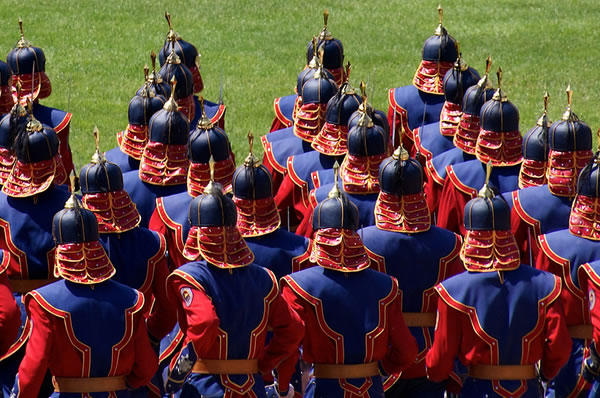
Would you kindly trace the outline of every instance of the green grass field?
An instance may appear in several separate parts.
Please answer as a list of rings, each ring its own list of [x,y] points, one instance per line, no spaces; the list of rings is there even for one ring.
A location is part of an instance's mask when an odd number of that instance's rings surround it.
[[[3,28],[0,32],[0,59],[4,57],[19,38],[18,17],[23,17],[26,38],[45,50],[48,74],[53,84],[53,94],[43,103],[73,112],[71,142],[77,166],[87,162],[93,151],[92,129],[96,124],[101,132],[101,147],[106,150],[116,145],[115,133],[126,126],[128,102],[143,81],[143,65],[149,61],[149,51],[161,49],[168,28],[163,15],[166,8],[172,15],[175,30],[186,40],[195,44],[202,55],[201,63],[207,99],[217,101],[221,76],[224,84],[224,100],[228,107],[226,127],[239,160],[247,152],[246,133],[250,130],[259,136],[267,132],[273,117],[272,102],[275,97],[290,94],[305,60],[306,43],[322,29],[322,10],[330,9],[329,30],[344,43],[346,58],[353,65],[351,81],[357,87],[361,79],[370,82],[371,100],[377,108],[387,111],[387,88],[409,84],[419,63],[423,42],[436,28],[438,1],[424,0],[315,1],[275,0],[260,2],[239,0],[150,2],[138,0],[21,1],[3,0],[0,12]],[[598,1],[532,0],[489,1],[455,0],[444,2],[444,25],[459,42],[465,61],[482,72],[487,54],[493,57],[493,71],[500,65],[504,71],[503,88],[520,110],[522,134],[532,127],[542,108],[542,97],[545,90],[551,94],[550,115],[552,120],[559,119],[566,104],[565,88],[569,82],[574,90],[574,111],[596,131],[600,126],[597,64],[600,58],[596,37],[597,16],[600,12]]]

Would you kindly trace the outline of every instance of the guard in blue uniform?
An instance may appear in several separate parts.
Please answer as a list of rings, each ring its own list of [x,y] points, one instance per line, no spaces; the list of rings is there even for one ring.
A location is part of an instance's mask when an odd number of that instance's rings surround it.
[[[505,200],[493,193],[488,184],[491,166],[489,162],[485,184],[476,198],[469,201],[465,210],[464,224],[467,231],[460,255],[467,271],[446,280],[435,286],[439,297],[437,306],[438,312],[434,343],[426,357],[427,371],[430,380],[441,381],[447,378],[457,358],[469,369],[462,389],[462,395],[466,397],[539,397],[543,395],[539,381],[547,381],[555,376],[568,359],[571,342],[568,333],[560,297],[561,291],[566,290],[558,277],[519,263],[519,250],[510,231],[510,210]]]
[[[331,169],[336,161],[340,163],[347,152],[348,124],[351,115],[358,110],[362,102],[361,97],[356,94],[354,88],[346,81],[334,96],[328,102],[326,112],[325,122],[313,141],[311,145],[314,150],[302,154],[290,156],[287,160],[286,173],[281,184],[278,189],[275,200],[279,209],[284,210],[290,207],[296,210],[296,219],[301,219],[308,205],[308,198],[310,191],[313,187],[311,181],[311,173],[317,171]],[[361,84],[363,95],[365,95],[365,85]]]
[[[455,39],[450,35],[442,24],[443,10],[438,6],[439,24],[433,35],[425,41],[422,53],[422,60],[415,74],[412,85],[389,89],[388,96],[389,101],[388,120],[393,130],[399,133],[393,143],[395,147],[399,145],[399,137],[403,137],[403,144],[410,154],[413,146],[413,130],[417,127],[439,121],[444,101],[443,88],[443,80],[446,72],[452,68],[458,56]]]
[[[203,193],[192,201],[189,208],[189,216],[192,226],[186,244],[185,253],[188,258],[196,260],[177,269],[168,277],[167,284],[169,295],[175,299],[179,322],[185,337],[183,347],[170,363],[166,388],[167,393],[173,393],[181,389],[181,397],[217,396],[224,397],[267,397],[261,374],[268,373],[285,358],[296,352],[304,331],[303,322],[281,297],[274,274],[267,269],[253,263],[254,258],[236,226],[236,207],[232,200],[222,192],[220,184],[211,181]],[[289,379],[284,380],[280,377],[280,392],[285,396],[288,391]],[[266,345],[266,335],[269,328],[274,332],[270,340]]]
[[[24,293],[53,281],[54,243],[51,232],[52,215],[63,207],[69,196],[68,189],[57,186],[67,180],[59,152],[59,141],[54,130],[42,124],[31,116],[24,116],[24,109],[17,104],[16,114],[26,120],[20,120],[18,128],[19,132],[14,143],[16,161],[0,193],[0,247],[8,253],[9,263],[7,273],[11,286],[21,310],[21,327],[18,337],[0,360],[0,381],[3,394],[8,397],[20,362],[24,353],[24,346],[31,331],[31,325],[23,306],[22,297]]]
[[[172,84],[171,96],[160,111],[156,112],[149,121],[149,138],[141,158],[139,170],[134,170],[124,174],[124,187],[135,204],[142,218],[140,225],[147,228],[155,206],[156,197],[166,196],[186,191],[186,180],[189,168],[188,149],[189,122],[185,115],[178,111],[178,106],[174,98],[177,82],[173,79]]]
[[[232,178],[235,171],[235,164],[229,139],[224,130],[214,124],[204,115],[190,135],[188,145],[190,164],[187,179],[187,190],[176,194],[156,198],[156,205],[149,224],[149,228],[165,236],[167,244],[170,269],[174,269],[188,262],[183,255],[184,246],[190,226],[187,214],[187,210],[192,199],[202,194],[211,179],[210,163],[213,162],[213,180],[222,185],[225,193],[230,193]]]
[[[299,94],[302,98],[302,104],[296,114],[296,120],[293,126],[273,133],[267,134],[262,141],[264,152],[263,164],[272,172],[276,190],[280,189],[277,183],[282,182],[287,168],[287,157],[314,150],[311,145],[314,139],[320,131],[325,122],[327,105],[330,99],[335,96],[338,91],[338,87],[335,81],[330,78],[330,74],[325,71],[321,63],[318,69],[310,76],[306,80]]]
[[[82,208],[74,193],[65,204],[65,208],[54,215],[52,223],[52,233],[56,242],[56,255],[54,263],[54,275],[63,279],[28,293],[24,301],[33,324],[33,330],[12,391],[12,397],[36,397],[48,369],[53,377],[54,397],[86,396],[91,397],[131,397],[130,390],[145,385],[157,369],[157,357],[150,345],[144,320],[144,297],[140,292],[109,279],[115,274],[115,270],[98,239],[98,224],[93,213]]]
[[[321,63],[325,70],[336,83],[340,87],[348,78],[348,70],[344,66],[344,51],[342,42],[331,34],[327,29],[329,13],[326,9],[323,14],[324,20],[324,26],[321,32],[317,36],[313,36],[313,40],[308,44],[306,53],[307,63],[304,69],[298,76],[295,94],[277,98],[274,101],[274,107],[275,117],[271,126],[270,133],[287,127],[291,127],[296,120],[296,113],[302,104],[301,91],[302,85],[306,77],[311,74],[311,69],[317,69]],[[317,59],[317,55],[321,50],[323,54],[322,60]]]
[[[600,213],[595,205],[599,196],[597,180],[600,151],[581,172],[578,180],[577,191],[571,210],[568,228],[538,236],[538,243],[541,248],[536,261],[536,268],[551,272],[561,278],[565,287],[560,295],[564,307],[567,325],[573,341],[573,346],[570,359],[549,387],[551,397],[570,396],[579,396],[591,387],[582,374],[584,359],[589,356],[589,348],[593,335],[590,316],[590,309],[586,302],[587,292],[583,289],[580,277],[582,264],[595,261],[600,259],[600,237],[596,224]]]
[[[226,105],[223,104],[222,91],[221,86],[221,96],[218,103],[211,102],[205,99],[200,95],[193,94],[199,94],[203,91],[204,85],[202,77],[200,73],[200,54],[194,45],[182,39],[180,35],[173,30],[170,13],[165,12],[165,17],[169,26],[169,30],[166,36],[164,44],[159,53],[160,66],[164,67],[165,63],[169,63],[168,59],[172,51],[178,56],[182,65],[189,70],[192,78],[192,84],[191,97],[186,97],[185,101],[182,97],[178,97],[178,103],[186,109],[180,109],[188,116],[191,126],[195,126],[199,119],[202,115],[199,103],[203,102],[204,110],[213,123],[223,129],[225,128],[225,123]],[[169,82],[170,78],[165,80]]]
[[[281,281],[283,295],[304,321],[306,325],[302,356],[304,361],[314,364],[314,396],[318,398],[329,397],[383,397],[383,378],[379,375],[397,373],[408,368],[414,362],[417,352],[416,342],[406,325],[402,312],[402,302],[396,279],[369,268],[369,258],[358,234],[358,209],[339,188],[336,182],[328,197],[315,210],[313,219],[316,232],[312,246],[310,260],[318,265],[286,276]],[[279,370],[281,374],[291,374],[293,364],[285,363]]]
[[[382,128],[374,123],[367,113],[362,113],[361,118],[356,126],[352,127],[348,135],[348,152],[340,168],[340,176],[343,191],[348,197],[359,209],[359,222],[361,227],[375,224],[373,208],[379,192],[379,167],[383,160],[390,155],[390,141],[389,134]],[[320,202],[327,197],[333,185],[327,184],[311,191],[309,203],[301,223],[295,232],[311,238],[313,232],[312,226],[314,223],[311,217]],[[366,98],[362,105],[366,106]],[[337,170],[333,171],[337,176]]]
[[[540,250],[537,239],[540,235],[568,228],[572,202],[576,192],[575,185],[581,170],[593,156],[592,149],[592,133],[590,127],[584,122],[579,119],[571,109],[571,99],[572,91],[568,90],[568,104],[562,119],[551,124],[546,133],[541,129],[539,138],[535,136],[537,129],[525,136],[525,141],[531,149],[531,141],[549,143],[548,166],[540,169],[544,171],[543,179],[548,182],[542,185],[517,190],[512,192],[512,201],[511,228],[522,253],[522,263],[534,265],[534,261]],[[544,113],[537,124],[549,125]],[[538,158],[542,158],[545,149],[542,145],[538,145],[540,149]],[[520,185],[523,180],[524,162],[521,168]],[[528,175],[534,174],[539,175],[537,171]]]
[[[462,112],[462,104],[465,91],[472,86],[477,84],[480,79],[479,73],[475,69],[468,66],[462,59],[460,54],[453,68],[446,73],[443,80],[443,89],[445,101],[440,114],[440,120],[436,122],[417,127],[413,132],[414,143],[412,157],[418,153],[425,158],[425,161],[429,161],[435,156],[454,148],[453,138],[457,131],[460,123]]]
[[[285,275],[302,269],[308,261],[308,254],[309,240],[284,229],[280,228],[281,220],[278,210],[275,204],[271,177],[269,172],[252,153],[253,136],[249,133],[250,152],[243,164],[237,168],[232,181],[233,200],[237,208],[237,226],[246,242],[254,254],[255,258],[254,262],[271,270],[278,280]]]
[[[476,85],[467,88],[462,101],[462,112],[458,126],[453,137],[454,148],[448,150],[425,162],[425,171],[427,179],[425,190],[428,206],[433,213],[437,212],[440,198],[445,181],[447,177],[446,171],[449,166],[475,159],[477,139],[480,131],[480,112],[482,105],[493,97],[494,91],[488,78],[489,70],[491,66],[491,60],[489,56],[486,61],[486,72]]]
[[[148,141],[148,127],[150,119],[156,112],[163,108],[164,104],[170,96],[170,86],[163,81],[161,76],[156,73],[155,66],[155,55],[153,51],[151,55],[152,63],[152,71],[151,74],[147,66],[144,68],[145,78],[144,85],[139,89],[134,97],[130,100],[128,108],[128,125],[125,130],[118,132],[116,137],[118,146],[108,151],[105,155],[107,160],[118,165],[122,173],[138,169],[141,157],[145,146]]]
[[[414,364],[400,374],[394,374],[387,378],[384,384],[387,397],[444,397],[445,383],[434,383],[427,380],[425,368],[425,356],[433,341],[436,306],[434,286],[449,277],[464,271],[459,255],[462,240],[458,234],[431,225],[431,217],[423,192],[424,173],[421,165],[415,158],[409,158],[409,153],[400,146],[389,159],[384,160],[380,167],[379,176],[380,191],[375,207],[375,225],[363,228],[357,232],[361,238],[371,260],[371,268],[395,277],[398,281],[399,289],[402,299],[403,316],[418,344],[419,353]]]
[[[447,176],[440,199],[438,210],[437,225],[455,232],[459,232],[464,236],[466,230],[462,221],[466,203],[477,195],[478,187],[482,186],[486,177],[486,165],[488,161],[492,161],[493,169],[490,180],[499,193],[514,191],[518,186],[518,179],[522,157],[522,137],[519,130],[519,112],[517,107],[509,101],[501,87],[502,77],[502,71],[500,67],[497,72],[498,80],[498,87],[492,99],[482,106],[480,115],[481,123],[481,129],[477,139],[476,154],[477,159],[449,166],[447,170]]]
[[[51,83],[45,71],[46,58],[42,49],[34,46],[24,38],[22,22],[19,18],[19,24],[21,36],[14,48],[7,54],[7,63],[12,71],[13,97],[16,92],[16,84],[21,83],[21,104],[25,105],[28,101],[33,103],[33,114],[37,120],[53,129],[59,138],[60,144],[59,152],[67,174],[73,170],[73,164],[71,150],[69,144],[69,133],[72,114],[61,110],[45,106],[39,103],[39,100],[49,97],[52,91]]]

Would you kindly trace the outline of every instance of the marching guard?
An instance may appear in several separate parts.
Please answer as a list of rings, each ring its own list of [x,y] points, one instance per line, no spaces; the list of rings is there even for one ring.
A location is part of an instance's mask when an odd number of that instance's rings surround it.
[[[112,280],[115,270],[99,241],[97,220],[93,213],[82,208],[74,193],[65,204],[65,208],[55,214],[52,223],[52,233],[56,242],[56,254],[54,262],[54,275],[63,279],[27,293],[25,297],[25,305],[33,324],[33,329],[13,387],[12,397],[36,397],[48,368],[52,372],[54,391],[53,397],[70,397],[77,396],[100,397],[109,396],[130,397],[129,389],[140,387],[148,383],[157,368],[157,358],[149,342],[144,317],[144,296],[139,292]],[[72,189],[76,188],[73,177]]]
[[[559,277],[520,263],[518,247],[510,230],[510,209],[503,197],[494,194],[488,185],[491,163],[487,167],[485,184],[476,197],[468,202],[464,212],[465,236],[460,255],[467,271],[441,282],[435,289],[439,296],[435,338],[426,358],[428,377],[435,382],[445,380],[453,369],[455,357],[468,367],[468,375],[462,387],[462,395],[466,397],[541,397],[540,380],[545,382],[553,378],[568,360],[571,344],[563,309],[559,297],[566,288]],[[540,368],[536,368],[537,361],[541,361]]]
[[[254,256],[244,241],[236,224],[236,207],[232,200],[222,192],[220,184],[211,182],[203,194],[195,198],[190,204],[189,216],[192,226],[186,242],[185,255],[194,262],[183,265],[172,273],[167,280],[168,293],[176,302],[179,324],[185,335],[184,345],[170,363],[166,390],[170,394],[181,390],[181,397],[217,396],[226,397],[239,397],[246,396],[267,397],[261,374],[268,373],[282,361],[295,352],[304,333],[304,323],[280,295],[276,278],[271,271],[253,263]],[[280,393],[288,393],[289,377],[285,380],[280,376]],[[273,334],[269,342],[265,344],[267,329],[272,329]]]

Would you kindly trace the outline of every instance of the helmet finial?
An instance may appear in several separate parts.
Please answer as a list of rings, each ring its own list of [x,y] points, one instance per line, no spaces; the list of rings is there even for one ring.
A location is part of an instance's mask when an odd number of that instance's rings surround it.
[[[548,92],[545,92],[544,95],[543,100],[543,104],[544,108],[543,113],[538,120],[536,124],[541,127],[547,127],[549,123],[548,124],[548,119],[547,115],[549,100],[550,97]]]
[[[572,121],[577,119],[575,115],[572,111],[573,89],[572,91],[571,87],[569,83],[566,89],[567,99],[567,107],[565,111],[562,116],[562,120],[566,121],[570,120]]]
[[[501,67],[498,67],[496,74],[497,74],[498,86],[498,87],[492,98],[493,100],[498,101],[504,102],[508,100],[507,96],[503,93],[502,88],[502,78],[503,72]]]
[[[199,120],[198,121],[197,127],[205,130],[209,129],[213,127],[213,124],[206,114],[204,102],[204,99],[201,95],[199,99],[200,100],[201,110],[201,116]]]
[[[332,40],[332,38],[333,38],[331,34],[327,29],[328,22],[329,12],[326,8],[323,13],[324,25],[323,29],[319,35],[319,39],[324,40]]]
[[[95,152],[93,156],[92,157],[91,162],[97,164],[102,162],[105,160],[103,155],[100,149],[99,140],[99,129],[95,125],[93,132],[94,139],[95,143]]]
[[[486,198],[490,199],[494,197],[495,196],[493,192],[489,186],[489,180],[491,175],[492,169],[492,162],[493,161],[489,160],[486,166],[486,176],[484,186],[479,190],[478,195],[479,198]]]
[[[313,57],[309,63],[309,68],[313,69],[317,69],[319,65],[318,51],[317,42],[317,37],[313,36],[312,40],[313,50]]]
[[[434,34],[438,36],[442,36],[444,34],[443,19],[443,9],[441,5],[442,4],[439,4],[437,9],[438,13],[439,22],[438,26],[435,31]]]
[[[171,79],[170,83],[171,87],[171,93],[170,97],[167,102],[166,101],[164,105],[163,108],[164,109],[168,111],[174,112],[178,110],[178,106],[176,101],[175,98],[175,90],[177,82],[177,81],[174,75]]]
[[[24,37],[23,22],[20,16],[18,20],[20,32],[20,38],[17,43],[16,46],[18,48],[22,48],[31,47],[31,43],[27,40]]]
[[[26,131],[30,133],[40,131],[43,129],[42,123],[40,122],[34,117],[32,107],[32,101],[29,99],[27,99],[27,103],[28,111],[30,119],[27,124],[26,127]]]
[[[244,162],[244,166],[250,168],[258,167],[259,165],[259,159],[254,156],[253,152],[254,136],[253,134],[250,130],[247,135],[248,142],[249,146],[249,153]]]
[[[216,188],[217,188],[216,184],[214,182],[214,173],[215,163],[214,158],[211,154],[209,161],[210,179],[210,180],[208,184],[206,186],[203,192],[205,194],[212,194],[216,192]]]
[[[169,31],[167,34],[167,40],[173,42],[174,42],[180,39],[179,35],[174,31],[172,26],[171,15],[167,12],[169,11],[165,11],[165,17],[167,21],[169,27]]]
[[[328,194],[328,198],[337,198],[341,197],[342,193],[340,190],[338,182],[339,176],[339,170],[340,166],[337,160],[336,160],[333,166],[334,176],[334,184],[331,190]]]
[[[166,60],[166,63],[173,64],[180,64],[181,62],[181,61],[180,57],[176,54],[174,49],[172,49],[170,54],[169,55]]]
[[[71,195],[67,201],[66,200],[64,208],[67,209],[72,209],[79,208],[80,206],[79,201],[75,194],[77,185],[76,181],[77,181],[75,170],[75,169],[70,173],[69,180],[71,191]]]

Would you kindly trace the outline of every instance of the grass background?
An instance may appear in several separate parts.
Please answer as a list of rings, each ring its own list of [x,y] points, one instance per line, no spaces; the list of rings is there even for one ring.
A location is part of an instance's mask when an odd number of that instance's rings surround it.
[[[297,74],[303,69],[307,42],[322,29],[322,10],[330,10],[329,30],[344,43],[346,59],[352,63],[351,83],[357,87],[361,79],[370,82],[371,100],[377,108],[387,111],[387,88],[410,84],[420,60],[422,43],[436,28],[438,0],[407,0],[323,1],[273,0],[260,2],[239,0],[194,1],[90,0],[68,1],[37,0],[33,2],[2,0],[0,10],[3,28],[0,32],[0,58],[4,59],[19,37],[18,16],[24,19],[25,37],[45,51],[53,92],[44,104],[72,112],[71,144],[77,166],[86,163],[93,152],[92,128],[97,125],[101,132],[101,148],[106,151],[116,145],[115,133],[127,126],[127,108],[129,101],[143,81],[143,65],[149,62],[149,52],[160,50],[168,29],[163,15],[166,8],[171,13],[175,30],[186,40],[196,45],[201,54],[201,70],[205,84],[204,96],[215,102],[218,98],[221,73],[224,86],[224,100],[227,106],[226,127],[238,159],[243,159],[247,150],[245,135],[250,130],[257,135],[266,134],[273,118],[272,101],[276,97],[292,93]],[[596,131],[600,126],[598,78],[600,51],[596,37],[600,3],[596,0],[575,1],[557,0],[520,0],[490,1],[454,0],[444,2],[444,26],[459,41],[465,62],[483,72],[487,54],[493,57],[493,72],[500,65],[504,70],[503,88],[520,110],[522,134],[533,126],[542,109],[542,96],[546,89],[550,94],[550,118],[559,119],[566,104],[565,88],[569,82],[574,90],[574,111]]]

